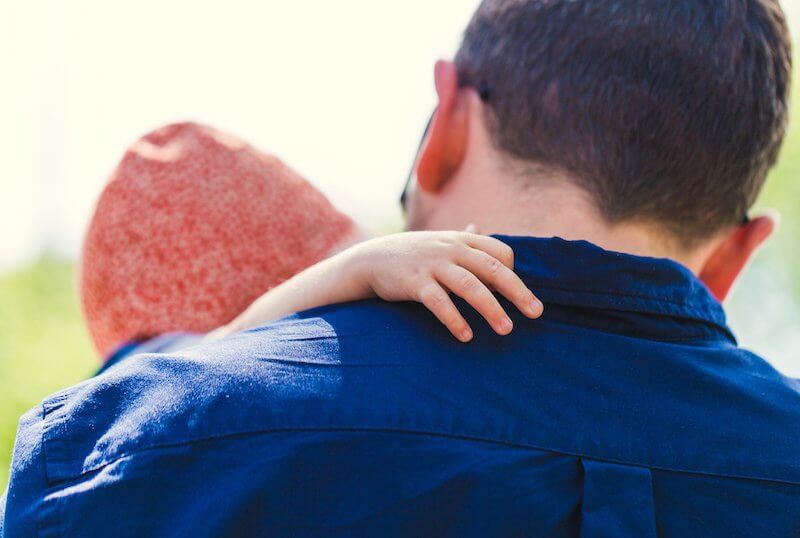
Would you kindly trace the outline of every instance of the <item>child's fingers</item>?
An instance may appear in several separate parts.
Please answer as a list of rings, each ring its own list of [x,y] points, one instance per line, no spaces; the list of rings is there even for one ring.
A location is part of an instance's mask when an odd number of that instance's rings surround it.
[[[419,298],[420,302],[433,313],[442,324],[444,324],[457,339],[463,342],[467,342],[471,340],[473,336],[472,330],[457,309],[446,291],[438,284],[433,281],[419,292]]]
[[[497,239],[487,236],[471,234],[464,234],[466,243],[473,248],[484,252],[498,260],[510,269],[514,269],[514,253],[512,248],[508,245]]]
[[[542,304],[514,271],[483,251],[475,249],[469,249],[459,258],[458,263],[475,275],[483,282],[489,285],[509,300],[514,303],[521,312],[529,317],[534,318],[541,316],[543,309]]]
[[[485,318],[497,333],[503,335],[510,333],[513,327],[512,322],[494,295],[484,283],[476,276],[465,268],[458,265],[450,264],[435,273],[435,277],[449,290],[466,301]]]

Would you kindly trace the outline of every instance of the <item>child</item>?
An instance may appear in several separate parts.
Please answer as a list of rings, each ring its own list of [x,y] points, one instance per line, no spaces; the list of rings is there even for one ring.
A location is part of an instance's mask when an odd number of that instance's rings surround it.
[[[207,333],[217,328],[209,337],[219,337],[311,307],[378,296],[389,301],[415,300],[424,303],[460,341],[468,342],[473,334],[446,293],[453,292],[477,309],[500,335],[511,331],[511,321],[487,286],[497,290],[533,319],[541,314],[541,304],[513,272],[513,252],[497,239],[461,232],[433,232],[398,234],[349,247],[366,238],[363,232],[305,180],[273,156],[263,154],[243,142],[211,128],[189,123],[165,126],[139,139],[126,153],[100,197],[84,243],[79,287],[87,326],[98,352],[105,359],[135,350],[161,351],[164,347],[139,344],[168,333]]]

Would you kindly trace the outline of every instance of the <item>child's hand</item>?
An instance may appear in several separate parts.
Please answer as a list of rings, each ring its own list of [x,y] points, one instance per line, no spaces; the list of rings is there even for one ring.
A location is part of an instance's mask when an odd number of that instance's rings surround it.
[[[513,271],[513,250],[497,239],[466,232],[410,232],[371,240],[348,249],[305,270],[263,295],[231,323],[211,333],[208,338],[219,338],[238,331],[264,324],[288,314],[320,306],[377,297],[390,301],[420,301],[460,340],[466,342],[473,338],[472,331],[449,297],[448,291],[460,296],[483,316],[497,333],[503,335],[511,332],[513,324],[491,291],[495,290],[508,299],[530,318],[538,318],[543,312],[542,304]]]
[[[495,238],[464,232],[412,232],[398,234],[371,240],[356,246],[346,253],[350,265],[376,296],[388,301],[417,301],[423,304],[462,342],[472,340],[473,332],[450,298],[448,292],[461,297],[481,314],[498,334],[505,335],[511,332],[514,325],[491,290],[495,290],[517,306],[522,313],[531,318],[537,318],[542,315],[543,305],[513,271],[513,249]]]

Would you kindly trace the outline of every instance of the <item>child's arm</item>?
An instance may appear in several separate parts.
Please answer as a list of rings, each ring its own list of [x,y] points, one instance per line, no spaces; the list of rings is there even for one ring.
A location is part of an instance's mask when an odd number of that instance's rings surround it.
[[[448,291],[462,298],[480,313],[498,334],[506,335],[514,328],[511,321],[489,288],[494,289],[512,302],[529,318],[538,318],[543,310],[542,304],[513,271],[513,251],[509,246],[493,238],[465,232],[410,232],[371,240],[348,249],[307,269],[261,296],[242,314],[228,325],[212,333],[210,337],[219,337],[266,323],[292,313],[324,305],[378,297],[388,301],[417,301],[423,303],[462,343],[472,339],[472,331],[449,297]]]

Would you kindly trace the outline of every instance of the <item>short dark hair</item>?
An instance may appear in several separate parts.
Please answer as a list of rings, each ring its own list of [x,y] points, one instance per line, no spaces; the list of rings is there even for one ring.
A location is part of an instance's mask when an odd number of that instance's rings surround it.
[[[785,132],[791,68],[791,45],[785,18],[777,0],[483,0],[469,24],[455,60],[462,85],[479,87],[487,101],[487,118],[494,145],[510,155],[566,172],[592,194],[608,222],[639,220],[656,223],[685,245],[694,244],[741,220],[753,204],[777,155]]]

